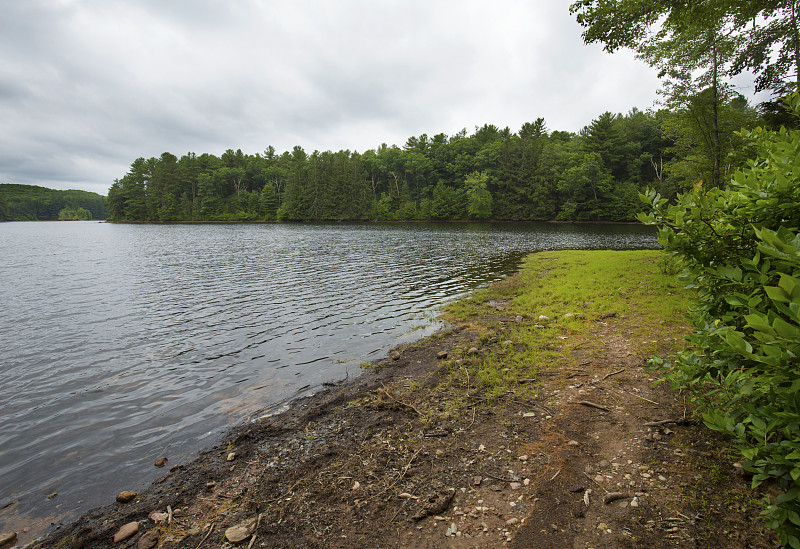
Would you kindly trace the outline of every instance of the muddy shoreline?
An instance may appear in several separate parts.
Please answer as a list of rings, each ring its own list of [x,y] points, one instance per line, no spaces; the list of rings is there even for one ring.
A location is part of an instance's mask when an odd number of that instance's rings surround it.
[[[469,320],[449,319],[449,327],[374,364],[364,374],[294,401],[287,411],[236,427],[216,445],[187,464],[179,464],[127,503],[112,503],[58,529],[31,547],[119,548],[304,547],[310,548],[439,547],[601,548],[678,547],[775,548],[778,539],[758,520],[760,492],[752,491],[726,441],[695,420],[684,396],[659,383],[645,361],[655,353],[664,356],[676,349],[685,325],[656,315],[645,297],[664,288],[645,280],[627,280],[631,266],[655,266],[653,256],[629,254],[618,269],[613,311],[584,294],[563,305],[559,320],[531,313],[521,296],[554,272],[563,255],[540,254],[547,263],[537,271],[513,277],[473,301]]]

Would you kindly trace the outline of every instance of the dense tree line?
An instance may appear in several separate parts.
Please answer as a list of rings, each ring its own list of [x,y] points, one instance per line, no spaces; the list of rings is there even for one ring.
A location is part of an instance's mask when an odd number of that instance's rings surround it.
[[[402,147],[385,145],[360,153],[347,150],[308,153],[298,146],[280,154],[272,147],[253,155],[230,149],[220,156],[189,153],[179,158],[167,152],[156,158],[136,158],[126,175],[113,183],[108,195],[108,209],[113,220],[189,221],[194,220],[431,220],[468,219],[539,220],[633,220],[643,207],[637,195],[648,186],[670,196],[701,179],[710,178],[701,162],[694,162],[704,154],[698,147],[699,136],[683,136],[685,111],[648,113],[635,109],[626,114],[603,113],[578,133],[548,130],[542,117],[524,125],[515,133],[489,124],[449,136],[441,134],[410,137]],[[726,103],[725,150],[733,149],[734,130],[755,124],[755,111],[739,96]]]
[[[0,184],[0,221],[56,220],[63,219],[105,219],[108,215],[106,208],[106,197],[96,193],[80,190],[56,190],[38,186],[14,184]]]

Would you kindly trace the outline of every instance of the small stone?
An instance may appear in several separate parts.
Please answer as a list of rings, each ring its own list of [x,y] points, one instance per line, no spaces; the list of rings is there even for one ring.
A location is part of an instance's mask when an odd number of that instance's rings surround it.
[[[116,543],[123,541],[135,535],[138,531],[138,522],[130,522],[121,527],[113,537],[113,542]]]
[[[168,460],[168,458],[164,456],[157,458],[154,463],[154,466],[159,468],[163,467],[167,464]]]
[[[442,360],[447,358],[448,356],[448,352],[446,351],[441,351],[437,353],[437,359]]]
[[[515,322],[516,324],[520,324],[522,322],[523,318],[523,316],[519,314],[515,316]]]
[[[603,523],[599,523],[597,527],[597,529],[602,530],[604,531],[608,529],[608,528],[607,524]]]
[[[121,491],[116,497],[116,501],[120,503],[127,503],[131,501],[136,497],[137,493],[133,491]]]
[[[550,317],[549,317],[545,315],[539,315],[538,320],[540,322],[546,322],[550,320]]]
[[[163,522],[167,520],[169,516],[169,514],[165,512],[153,511],[148,516],[148,518],[157,524]]]
[[[394,361],[400,360],[401,356],[400,352],[396,350],[392,350],[390,353],[390,358]]]
[[[634,507],[635,508],[639,506],[639,498],[637,497],[633,497],[630,503],[630,507]]]
[[[580,444],[578,441],[574,440],[570,440],[567,444],[567,445],[572,446],[579,446]]]
[[[15,531],[14,533],[0,534],[0,548],[4,549],[9,548],[15,545],[17,541],[17,534]]]
[[[518,490],[522,485],[521,483],[517,482],[511,482],[509,485],[512,490]]]
[[[534,412],[526,412],[522,414],[524,418],[536,417],[537,414]]]
[[[480,485],[482,481],[482,477],[480,476],[474,476],[472,480],[474,486],[478,486]]]
[[[361,487],[360,483],[361,482],[355,481],[352,487],[352,490],[357,490]]]
[[[448,537],[455,535],[458,531],[457,525],[453,522],[447,530],[445,534]]]
[[[236,454],[235,452],[230,452],[227,456],[226,460],[229,462],[231,462],[235,460]]]
[[[524,462],[528,460],[529,458],[529,456],[527,455],[522,455],[518,457],[519,460]]]
[[[519,523],[519,519],[515,517],[508,519],[505,523],[507,526],[511,526]]]
[[[137,545],[137,549],[151,549],[157,545],[159,540],[159,534],[157,530],[153,529],[145,533],[138,541]]]
[[[57,492],[53,492],[53,493],[47,495],[47,499],[53,499],[58,496],[58,494]]]
[[[237,525],[227,529],[225,532],[226,539],[231,543],[240,543],[250,537],[255,530],[257,523],[257,517],[253,517]]]
[[[479,351],[476,347],[471,347],[467,352],[468,355],[477,355]]]
[[[598,463],[598,467],[602,469],[603,468],[605,468],[609,466],[609,462],[606,460],[602,460]]]
[[[532,481],[528,478],[525,478],[523,481],[523,485],[525,486],[529,486],[531,482]]]

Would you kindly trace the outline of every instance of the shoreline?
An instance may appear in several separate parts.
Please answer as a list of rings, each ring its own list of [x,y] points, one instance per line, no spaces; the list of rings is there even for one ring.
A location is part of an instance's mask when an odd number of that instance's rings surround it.
[[[631,265],[654,269],[658,252],[609,252],[602,256],[629,262],[595,283],[623,284],[610,301],[594,289],[569,303],[546,293],[542,280],[587,265],[602,255],[590,252],[535,253],[520,273],[449,307],[449,328],[397,351],[355,378],[293,401],[287,411],[235,427],[219,443],[187,464],[179,464],[128,503],[114,503],[90,512],[30,547],[214,547],[224,543],[227,529],[244,523],[244,547],[374,547],[389,544],[405,547],[495,547],[503,544],[522,547],[588,546],[598,547],[658,546],[665,536],[677,535],[677,546],[693,547],[698,540],[728,547],[769,547],[774,540],[755,519],[757,508],[741,502],[753,497],[717,437],[692,420],[680,397],[663,385],[653,387],[654,374],[646,369],[645,358],[674,348],[686,325],[650,315],[655,303],[644,303],[657,287],[630,279]],[[687,485],[706,496],[705,506],[723,513],[734,493],[743,495],[729,528],[744,536],[739,546],[723,531],[724,521],[707,517],[677,524],[666,519],[677,512],[693,518],[699,501],[685,500]],[[139,531],[126,541],[111,541],[122,525],[135,523]],[[651,343],[638,341],[656,328],[666,337]],[[715,483],[706,489],[694,477],[699,472]],[[562,314],[535,315],[547,303]],[[728,459],[727,468],[713,476],[707,470]],[[535,304],[528,303],[529,293],[540,296]]]

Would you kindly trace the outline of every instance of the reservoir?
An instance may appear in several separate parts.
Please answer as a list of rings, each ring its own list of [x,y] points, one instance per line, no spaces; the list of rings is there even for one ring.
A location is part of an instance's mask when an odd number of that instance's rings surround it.
[[[277,410],[293,399],[317,391],[323,383],[359,375],[361,363],[385,357],[389,349],[430,334],[438,328],[437,310],[449,300],[514,272],[525,254],[541,250],[657,248],[655,229],[638,225],[521,223],[509,224],[240,224],[164,225],[81,222],[0,223],[0,531],[38,530],[111,502],[120,490],[138,490],[167,471],[152,466],[157,457],[168,456],[170,465],[186,462],[236,424]]]

